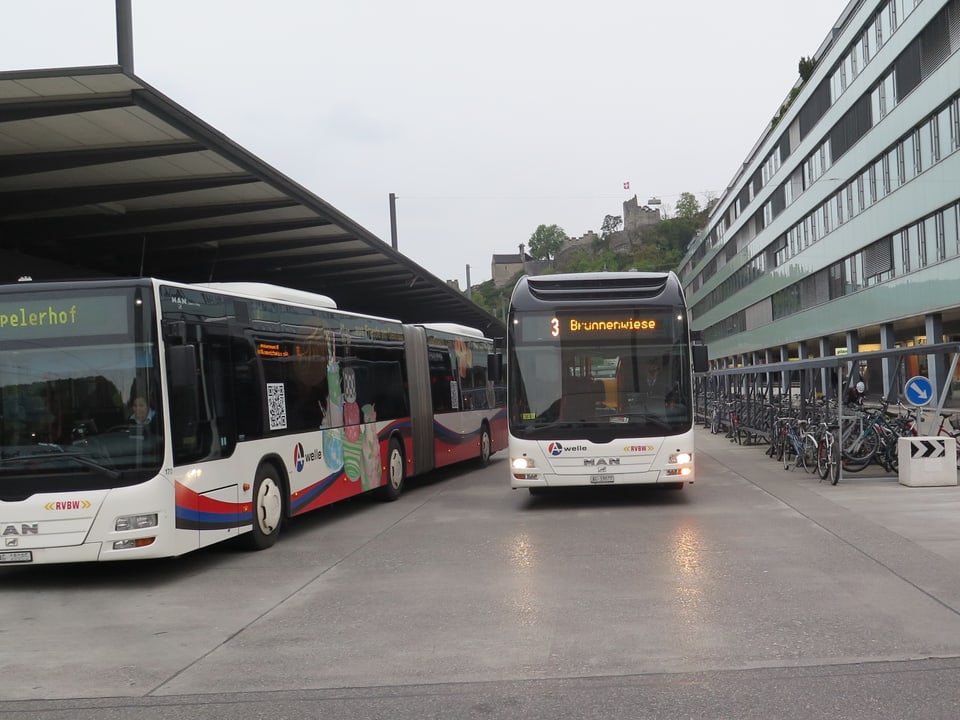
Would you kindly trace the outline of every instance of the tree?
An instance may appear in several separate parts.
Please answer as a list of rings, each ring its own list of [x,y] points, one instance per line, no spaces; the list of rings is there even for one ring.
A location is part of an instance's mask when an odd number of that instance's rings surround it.
[[[694,218],[700,213],[701,209],[698,201],[693,193],[687,192],[682,192],[675,206],[675,214],[677,218],[683,218],[690,219]]]
[[[620,230],[623,224],[622,217],[619,216],[605,215],[601,228],[601,237],[606,239],[611,234]]]
[[[540,224],[529,239],[529,253],[536,260],[553,260],[558,252],[569,239],[563,229],[554,224],[548,226]]]

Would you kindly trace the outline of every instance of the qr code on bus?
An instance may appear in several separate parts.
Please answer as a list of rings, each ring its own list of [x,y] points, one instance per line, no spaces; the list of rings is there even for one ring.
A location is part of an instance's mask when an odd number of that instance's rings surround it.
[[[285,429],[287,425],[285,394],[285,388],[283,383],[267,383],[267,404],[270,430],[276,430]]]

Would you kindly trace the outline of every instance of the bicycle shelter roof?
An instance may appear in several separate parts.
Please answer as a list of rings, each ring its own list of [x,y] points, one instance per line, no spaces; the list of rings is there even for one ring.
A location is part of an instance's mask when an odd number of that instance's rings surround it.
[[[452,322],[477,328],[490,338],[505,335],[504,323],[321,199],[118,65],[0,73],[0,281],[12,282],[27,274],[34,280],[109,277],[151,276],[183,282],[259,281],[332,296],[340,308],[410,322]]]

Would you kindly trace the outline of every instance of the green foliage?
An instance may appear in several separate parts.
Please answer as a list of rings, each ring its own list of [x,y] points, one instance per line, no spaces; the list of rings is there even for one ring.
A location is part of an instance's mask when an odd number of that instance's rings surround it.
[[[698,201],[693,193],[687,192],[682,192],[675,206],[675,213],[677,218],[694,218],[700,213],[701,209]]]
[[[510,296],[516,283],[522,273],[517,273],[514,279],[503,288],[497,288],[492,279],[471,288],[471,298],[473,302],[494,316],[503,320],[509,303]]]
[[[801,80],[800,85],[792,88],[789,97],[781,106],[777,113],[772,119],[771,124],[771,128],[776,127],[801,91],[807,81],[811,76],[816,66],[816,59],[812,57],[800,57],[798,64],[798,70]]]
[[[776,127],[776,126],[789,109],[795,99],[799,94],[803,86],[799,86],[791,89],[789,97],[783,104],[776,115],[774,117],[771,122],[771,127]]]
[[[536,260],[551,260],[555,258],[557,253],[568,239],[564,230],[555,224],[547,226],[541,223],[530,237],[528,247],[530,255]]]

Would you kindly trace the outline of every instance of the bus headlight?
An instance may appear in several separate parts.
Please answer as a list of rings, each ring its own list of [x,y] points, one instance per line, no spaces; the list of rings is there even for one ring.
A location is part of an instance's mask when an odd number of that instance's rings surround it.
[[[511,464],[514,478],[521,480],[534,480],[539,478],[535,463],[531,458],[524,457],[516,457],[511,459]]]
[[[692,454],[684,452],[681,452],[670,455],[668,459],[668,463],[673,464],[686,464],[692,462]]]
[[[158,526],[158,513],[151,513],[149,514],[143,514],[124,516],[118,517],[115,524],[115,531],[124,531],[144,529]]]

